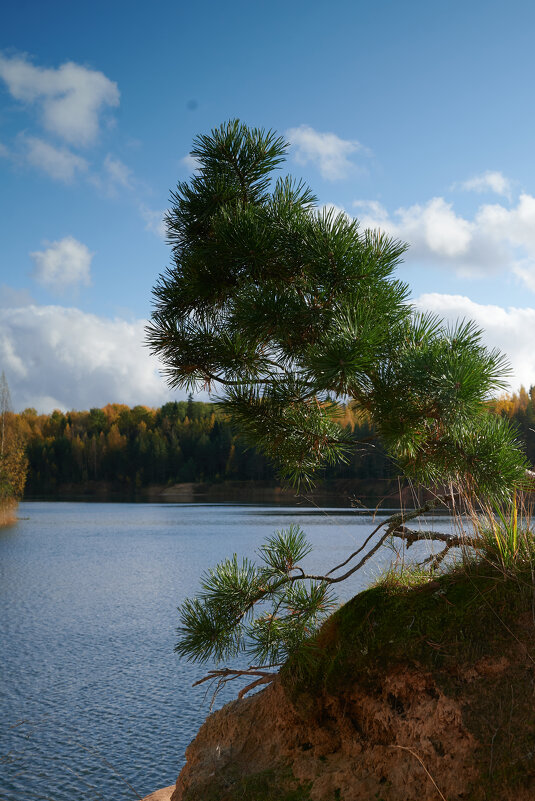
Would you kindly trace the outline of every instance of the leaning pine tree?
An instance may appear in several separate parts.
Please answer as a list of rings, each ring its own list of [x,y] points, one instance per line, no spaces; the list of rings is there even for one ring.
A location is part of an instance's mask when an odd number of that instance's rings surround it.
[[[332,604],[330,586],[352,575],[391,536],[411,542],[430,533],[412,530],[405,524],[435,505],[487,499],[502,503],[525,480],[526,462],[510,424],[486,411],[485,400],[506,387],[507,365],[500,353],[483,346],[481,332],[469,321],[450,327],[435,317],[416,313],[409,301],[409,289],[393,275],[407,246],[377,231],[363,230],[343,213],[317,208],[315,196],[303,182],[274,174],[284,161],[288,145],[281,136],[232,121],[195,140],[191,153],[198,165],[191,182],[178,184],[166,222],[173,263],[154,288],[155,308],[147,336],[151,349],[162,360],[170,387],[191,391],[201,388],[217,393],[239,430],[275,463],[282,477],[294,484],[310,483],[320,466],[351,458],[352,449],[365,447],[336,421],[343,404],[367,412],[384,447],[406,477],[421,485],[448,489],[419,510],[393,516],[379,525],[361,548],[323,576],[308,576],[298,564],[310,549],[303,532],[293,527],[270,538],[261,549],[259,565],[232,557],[203,576],[201,595],[182,604],[178,652],[191,659],[224,661],[244,652],[252,666],[247,671],[224,668],[210,673],[224,681],[244,672],[256,678],[253,684],[271,680],[271,670],[296,651],[306,661],[308,640]],[[459,536],[431,535],[442,539],[444,548],[434,560],[435,566],[451,546],[463,544]]]

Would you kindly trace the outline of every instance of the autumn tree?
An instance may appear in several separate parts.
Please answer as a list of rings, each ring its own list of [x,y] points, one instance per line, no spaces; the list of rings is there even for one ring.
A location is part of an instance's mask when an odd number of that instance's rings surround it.
[[[22,496],[26,479],[27,465],[24,444],[21,434],[17,416],[13,414],[8,384],[3,371],[0,380],[0,525],[11,522],[14,518],[17,503]]]

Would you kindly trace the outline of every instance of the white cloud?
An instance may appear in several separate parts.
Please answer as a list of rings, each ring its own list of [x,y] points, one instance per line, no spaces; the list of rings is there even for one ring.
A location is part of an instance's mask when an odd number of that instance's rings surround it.
[[[119,105],[120,94],[116,83],[107,78],[103,73],[69,61],[56,69],[33,66],[26,56],[7,57],[0,55],[0,76],[5,82],[11,95],[22,103],[39,106],[45,129],[72,144],[83,146],[93,143],[99,134],[100,116],[105,107],[115,107]]]
[[[87,161],[64,147],[58,148],[38,138],[30,136],[22,136],[21,140],[25,149],[25,159],[32,165],[43,171],[56,180],[71,184],[78,172],[85,172],[88,167]]]
[[[322,176],[328,180],[335,180],[346,178],[355,168],[349,157],[353,154],[359,152],[368,152],[357,140],[343,140],[333,133],[322,133],[305,124],[299,127],[290,129],[285,133],[294,148],[295,158],[299,164],[305,165],[311,162],[318,167]]]
[[[93,255],[86,246],[70,235],[60,240],[44,244],[49,246],[44,250],[29,253],[35,264],[34,276],[39,283],[53,291],[61,293],[66,289],[81,284],[90,285],[90,269]]]
[[[4,321],[7,316],[3,313],[0,319],[0,355],[2,360],[3,370],[7,371],[10,376],[14,376],[20,378],[25,378],[28,374],[28,369],[17,352],[17,344],[12,337],[9,336],[4,329]]]
[[[371,224],[367,227],[377,227],[383,223],[387,226],[391,226],[395,224],[389,222],[389,215],[387,210],[380,202],[372,200],[358,200],[353,202],[353,207],[359,210],[362,209],[362,213],[359,211],[357,212],[360,220],[369,220]]]
[[[111,154],[107,154],[103,162],[100,172],[94,172],[88,176],[88,182],[94,186],[100,192],[109,197],[113,197],[117,196],[118,190],[125,189],[133,192],[137,187],[137,182],[135,179],[133,171],[117,157]]]
[[[529,254],[535,257],[535,197],[526,193],[521,193],[516,206],[509,209],[499,204],[485,205],[480,208],[476,217],[476,222],[480,228],[495,232],[495,236],[509,241],[512,245],[525,247]]]
[[[0,308],[18,307],[30,305],[34,302],[28,290],[24,289],[15,289],[5,284],[0,284]]]
[[[363,210],[361,222],[364,227],[380,227],[392,235],[406,239],[414,251],[428,252],[440,258],[460,257],[466,254],[472,238],[473,224],[455,214],[451,206],[443,198],[435,197],[424,205],[416,204],[408,208],[400,208],[395,212],[396,222],[390,219],[386,210],[376,202],[356,201],[354,206]]]
[[[110,154],[108,154],[104,161],[104,168],[110,182],[114,185],[121,186],[128,189],[132,189],[133,174],[130,168],[118,159]]]
[[[431,266],[440,266],[452,269],[460,276],[474,278],[502,272],[513,274],[529,288],[535,292],[535,197],[524,192],[513,207],[506,207],[500,203],[481,205],[471,220],[456,213],[451,203],[447,203],[444,198],[436,197],[426,203],[398,209],[392,216],[377,202],[356,201],[354,205],[360,211],[359,216],[363,227],[378,228],[411,244],[407,260]]]
[[[507,356],[513,371],[510,381],[511,389],[518,389],[522,383],[525,387],[535,384],[535,350],[531,333],[535,328],[535,308],[505,308],[495,305],[478,304],[465,296],[430,293],[419,296],[415,304],[419,309],[436,313],[452,322],[463,319],[475,321],[484,331],[484,342],[488,347],[497,348]]]
[[[155,210],[151,209],[144,204],[140,204],[139,211],[141,216],[145,222],[145,229],[150,231],[155,234],[161,239],[165,241],[167,233],[166,223],[164,218],[167,212],[166,210]]]
[[[535,292],[535,197],[526,193],[521,193],[516,206],[509,209],[497,204],[483,206],[477,213],[476,222],[480,229],[492,240],[507,243],[513,256],[512,260],[512,270],[529,289]]]
[[[505,197],[511,199],[511,183],[500,171],[486,171],[486,172],[465,181],[460,184],[460,188],[466,191],[473,191],[479,193],[491,192]]]
[[[53,306],[30,306],[5,310],[0,319],[0,363],[5,370],[10,386],[14,408],[18,410],[32,406],[43,412],[50,412],[53,408],[72,409],[87,409],[94,406],[100,407],[109,402],[135,404],[159,405],[171,399],[171,394],[158,372],[158,363],[143,344],[145,320],[130,322],[119,319],[108,319],[85,313],[78,309]]]
[[[190,154],[188,154],[181,159],[181,163],[191,172],[193,172],[199,168],[200,168],[201,164],[199,160]]]
[[[0,142],[0,157],[5,158],[9,158],[10,154],[9,150],[4,144]]]

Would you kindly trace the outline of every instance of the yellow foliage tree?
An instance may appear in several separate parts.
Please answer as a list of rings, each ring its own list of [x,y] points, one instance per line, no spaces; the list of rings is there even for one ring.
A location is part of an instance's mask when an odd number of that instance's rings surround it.
[[[23,493],[27,471],[27,461],[25,453],[24,442],[20,428],[19,419],[11,410],[11,405],[9,388],[3,371],[0,380],[0,526],[14,521],[17,504]]]

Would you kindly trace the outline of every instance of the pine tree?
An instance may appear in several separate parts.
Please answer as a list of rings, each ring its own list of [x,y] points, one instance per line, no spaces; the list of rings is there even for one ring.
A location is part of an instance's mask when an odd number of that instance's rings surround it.
[[[409,302],[409,288],[394,275],[407,246],[377,230],[363,230],[343,213],[318,208],[313,192],[302,182],[274,172],[282,166],[289,145],[272,131],[249,128],[235,119],[195,139],[191,154],[199,164],[190,183],[178,183],[166,221],[173,262],[154,288],[155,305],[147,340],[164,365],[170,387],[191,391],[202,389],[218,393],[240,432],[276,464],[281,476],[295,484],[311,482],[320,466],[350,459],[353,448],[370,447],[369,443],[357,443],[337,422],[349,401],[354,412],[367,415],[388,453],[405,476],[427,486],[448,486],[451,497],[506,499],[525,478],[526,462],[509,421],[489,413],[485,401],[506,386],[508,367],[501,353],[483,346],[482,333],[471,321],[449,326],[436,317],[417,313]],[[285,571],[278,557],[287,549],[290,568],[274,579],[238,561],[225,562],[205,579],[202,598],[183,607],[180,651],[194,658],[225,657],[238,652],[263,627],[271,635],[280,623],[285,632],[288,615],[266,624],[259,618],[245,634],[242,628],[257,603],[272,599],[275,608],[308,609],[312,620],[325,601],[324,586],[341,578],[323,577],[300,601],[280,597],[280,593],[293,592],[304,576],[295,559],[303,544],[291,531],[272,543],[263,556]],[[371,552],[390,535],[419,538],[405,527],[406,517],[393,516]],[[266,648],[252,653],[277,660],[276,651]]]

